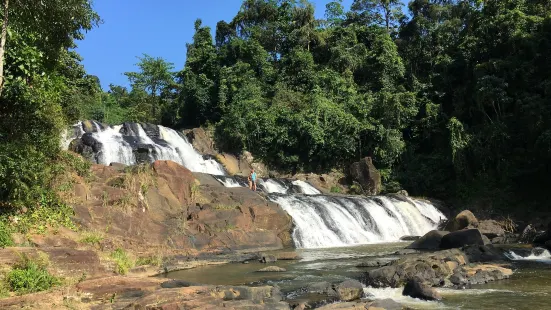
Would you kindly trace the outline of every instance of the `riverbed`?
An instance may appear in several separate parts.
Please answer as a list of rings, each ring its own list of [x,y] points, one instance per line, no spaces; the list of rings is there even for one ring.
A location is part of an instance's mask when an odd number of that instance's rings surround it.
[[[250,262],[246,264],[236,264],[209,266],[175,272],[165,275],[169,278],[180,279],[195,283],[218,285],[245,285],[252,286],[269,285],[279,287],[286,299],[292,301],[299,301],[313,298],[304,294],[303,288],[312,283],[325,281],[335,283],[348,279],[356,279],[369,268],[356,267],[360,264],[377,259],[394,260],[402,256],[395,254],[409,243],[386,243],[342,248],[308,249],[296,250],[302,260],[290,261],[279,261],[272,264],[286,269],[286,272],[272,273],[256,272],[267,266],[258,262]],[[532,261],[516,261],[511,264],[515,272],[510,279],[482,285],[477,285],[461,290],[442,288],[437,289],[443,297],[443,302],[428,302],[402,296],[401,289],[388,288],[384,289],[365,288],[366,295],[373,299],[382,299],[389,298],[415,309],[463,309],[468,310],[491,309],[551,309],[549,298],[551,293],[551,261],[536,262]]]

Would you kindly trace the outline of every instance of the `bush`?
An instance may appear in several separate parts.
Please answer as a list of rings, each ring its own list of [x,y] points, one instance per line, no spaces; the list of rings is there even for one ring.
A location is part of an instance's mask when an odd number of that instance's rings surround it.
[[[330,193],[341,193],[342,191],[340,187],[334,186],[332,186],[330,191],[332,192]]]
[[[2,248],[13,245],[13,241],[11,237],[11,233],[9,227],[2,222],[0,220],[0,248]]]
[[[122,275],[126,274],[130,268],[134,267],[134,262],[124,250],[120,248],[117,248],[116,250],[111,253],[111,257],[114,261],[116,264],[115,268],[115,272]]]
[[[22,257],[22,262],[14,267],[6,276],[6,281],[10,290],[20,294],[39,292],[47,290],[55,286],[60,284],[60,280],[48,272],[45,265],[32,260],[25,256]]]

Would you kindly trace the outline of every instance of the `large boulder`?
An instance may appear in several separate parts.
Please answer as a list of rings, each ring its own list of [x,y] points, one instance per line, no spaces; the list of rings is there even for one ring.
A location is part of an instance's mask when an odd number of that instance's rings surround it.
[[[418,279],[412,279],[408,281],[403,290],[402,295],[429,301],[436,300],[441,300],[442,298],[440,294],[436,290],[431,287],[424,284]]]
[[[441,285],[445,282],[445,279],[453,274],[453,270],[459,266],[462,266],[468,263],[468,258],[464,253],[457,249],[453,249],[432,253],[407,256],[392,263],[391,265],[366,272],[361,280],[365,285],[377,288],[384,287],[392,287],[396,288],[405,285],[408,281],[417,277],[423,282],[436,286]]]
[[[465,211],[460,212],[457,216],[448,223],[445,229],[447,231],[453,232],[456,231],[468,228],[477,228],[479,224],[478,220],[472,212],[468,210],[463,210]]]
[[[407,249],[428,250],[436,250],[440,249],[440,245],[442,238],[446,235],[450,233],[446,231],[440,231],[434,230],[429,232],[419,239],[407,247]]]
[[[347,280],[336,286],[336,290],[341,301],[351,301],[359,299],[363,296],[363,288],[362,284],[358,281],[354,280]]]
[[[480,221],[478,227],[482,234],[486,236],[491,239],[493,239],[497,237],[500,237],[505,236],[506,233],[502,226],[496,221],[494,220],[487,220],[483,221]]]
[[[369,195],[376,195],[380,193],[382,188],[381,177],[380,173],[373,164],[371,157],[367,157],[357,162],[353,163],[350,168],[350,176],[356,181],[360,184],[364,192]]]
[[[466,230],[462,230],[450,233],[442,237],[440,245],[440,249],[445,249],[460,248],[469,245],[484,245],[489,243],[486,241],[481,233],[478,229],[468,229]]]

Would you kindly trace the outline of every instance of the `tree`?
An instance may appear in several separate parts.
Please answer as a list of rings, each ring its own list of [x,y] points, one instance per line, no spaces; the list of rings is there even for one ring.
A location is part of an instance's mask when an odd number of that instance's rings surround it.
[[[342,0],[338,0],[336,1],[332,1],[326,4],[326,6],[325,17],[328,24],[332,27],[340,26],[343,21],[344,21],[345,17],[345,10],[343,5],[342,4]]]
[[[29,0],[23,1],[11,0],[3,0],[2,5],[2,25],[0,41],[0,95],[6,82],[4,70],[6,49],[9,43],[8,30],[32,32],[36,37],[37,46],[41,51],[46,53],[49,59],[53,59],[59,52],[59,48],[64,48],[73,47],[73,39],[83,39],[83,32],[91,29],[99,24],[100,20],[98,15],[92,10],[90,1],[86,0],[73,0],[69,1],[59,0]]]
[[[142,90],[148,92],[151,99],[151,112],[154,119],[160,119],[159,113],[163,107],[168,102],[163,102],[163,95],[170,94],[175,86],[174,75],[172,71],[174,67],[173,63],[168,62],[162,58],[154,58],[144,53],[143,57],[138,57],[139,61],[137,65],[140,71],[136,72],[126,72],[125,74],[128,78],[132,86],[133,90]]]
[[[351,12],[356,15],[353,17],[362,23],[371,25],[371,24],[380,26],[385,28],[389,34],[396,31],[400,21],[403,17],[402,8],[402,4],[400,0],[354,0],[351,8]]]

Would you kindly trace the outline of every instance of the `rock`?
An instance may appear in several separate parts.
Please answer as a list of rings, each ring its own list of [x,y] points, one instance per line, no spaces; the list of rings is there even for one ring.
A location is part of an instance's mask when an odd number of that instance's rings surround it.
[[[334,288],[333,287],[329,282],[317,282],[308,285],[305,290],[309,293],[314,294],[319,294],[331,296],[336,296],[338,295]]]
[[[434,230],[429,232],[419,239],[407,247],[407,249],[430,250],[439,250],[442,238],[446,235],[450,233],[446,231],[440,231]]]
[[[367,309],[367,303],[363,302],[341,302],[339,303],[334,303],[315,308],[315,309],[320,310],[363,310]]]
[[[298,260],[302,258],[295,252],[280,252],[276,254],[277,260]]]
[[[550,240],[546,242],[545,241],[545,245],[547,249],[551,250],[551,240]]]
[[[336,286],[336,291],[341,301],[353,301],[359,299],[363,296],[363,285],[359,281],[355,280],[347,280]]]
[[[401,190],[399,191],[395,194],[400,195],[407,197],[409,196],[409,193],[405,190]]]
[[[404,236],[399,239],[402,241],[416,241],[420,239],[422,237],[420,236]]]
[[[484,221],[480,221],[478,227],[482,234],[486,236],[491,239],[502,236],[505,236],[505,231],[502,227],[497,221],[493,220],[486,220]]]
[[[408,281],[403,290],[402,295],[429,301],[436,300],[442,300],[442,298],[436,290],[431,287],[424,284],[418,279],[412,279]]]
[[[257,271],[258,272],[286,272],[287,270],[283,268],[276,266],[271,266],[264,268]]]
[[[534,226],[530,224],[526,226],[521,235],[519,241],[519,243],[532,243],[538,234],[537,230],[533,227]]]
[[[410,249],[406,248],[406,249],[399,250],[393,253],[395,255],[404,255],[417,254],[421,253],[421,251],[414,249]]]
[[[450,277],[450,281],[454,284],[459,286],[463,285],[467,285],[484,284],[486,283],[509,278],[514,272],[510,269],[494,265],[477,265],[475,266],[463,266],[457,269],[452,277]]]
[[[395,301],[391,299],[383,299],[381,300],[377,300],[370,303],[369,304],[367,309],[376,309],[395,310],[402,310],[403,306]]]
[[[440,249],[445,249],[460,248],[467,245],[483,245],[488,244],[484,240],[482,235],[478,229],[469,229],[467,230],[463,230],[457,231],[447,234],[443,236],[440,245]]]
[[[479,222],[472,212],[468,210],[467,210],[460,212],[455,218],[448,223],[445,229],[447,231],[453,232],[467,228],[477,228],[479,224]]]
[[[277,257],[275,255],[267,254],[262,254],[260,260],[258,260],[262,263],[273,263],[277,261]]]
[[[418,277],[425,283],[430,283],[433,285],[442,285],[448,277],[452,275],[455,268],[465,265],[468,261],[468,257],[461,251],[457,249],[453,249],[438,252],[407,256],[398,260],[387,266],[366,272],[360,280],[367,286],[371,286],[375,288],[386,287],[400,287],[406,284],[408,280]]]
[[[376,259],[368,261],[360,263],[355,267],[361,267],[359,268],[366,267],[382,267],[390,265],[395,259]]]
[[[497,250],[491,245],[471,245],[463,247],[463,251],[467,256],[470,262],[485,262],[494,261],[505,260],[505,257]]]
[[[350,174],[353,180],[357,181],[367,195],[376,195],[380,193],[382,188],[381,181],[381,174],[372,163],[372,159],[370,157],[366,157],[360,161],[352,164],[350,168]]]
[[[173,288],[180,288],[184,287],[197,286],[198,284],[192,282],[181,280],[171,280],[161,283],[161,287],[164,288],[172,289]]]

